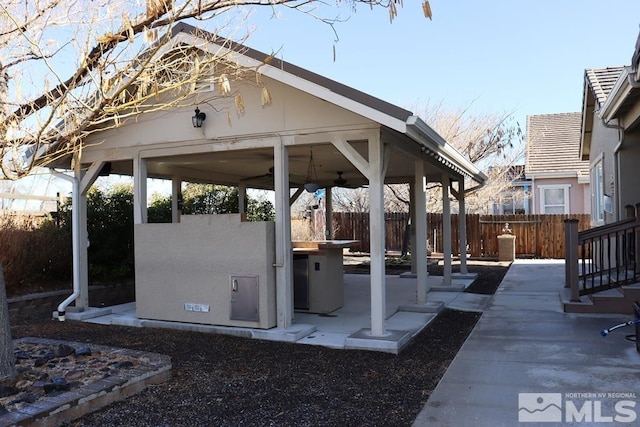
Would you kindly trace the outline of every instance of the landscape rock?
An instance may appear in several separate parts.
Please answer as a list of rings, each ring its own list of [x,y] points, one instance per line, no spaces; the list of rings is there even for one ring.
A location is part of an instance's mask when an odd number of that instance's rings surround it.
[[[45,394],[50,395],[59,392],[69,391],[71,389],[71,385],[63,378],[58,377],[54,377],[52,382],[46,383],[42,386]]]
[[[77,357],[90,356],[92,355],[91,349],[88,347],[81,347],[75,350],[75,354]]]
[[[15,394],[19,392],[19,390],[15,387],[11,385],[4,385],[0,384],[0,398],[10,396]]]
[[[74,353],[75,349],[72,347],[68,345],[64,344],[59,344],[58,346],[54,347],[54,354],[55,356],[60,358],[68,356]]]

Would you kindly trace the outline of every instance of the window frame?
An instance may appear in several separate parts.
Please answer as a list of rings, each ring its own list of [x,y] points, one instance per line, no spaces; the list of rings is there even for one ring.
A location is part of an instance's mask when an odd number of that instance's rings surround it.
[[[591,221],[595,224],[603,224],[605,219],[605,204],[604,181],[604,156],[602,152],[598,157],[595,158],[591,165],[590,170],[591,202]]]
[[[539,185],[538,187],[540,191],[540,210],[541,214],[551,214],[546,212],[548,208],[552,207],[563,206],[563,214],[570,214],[570,192],[571,184],[547,184],[545,185]],[[564,201],[563,205],[555,204],[546,204],[545,190],[563,190]]]

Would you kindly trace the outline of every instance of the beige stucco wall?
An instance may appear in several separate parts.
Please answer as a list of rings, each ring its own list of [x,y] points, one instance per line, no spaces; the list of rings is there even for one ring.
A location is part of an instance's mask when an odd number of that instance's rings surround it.
[[[166,224],[135,224],[135,262],[137,318],[208,324],[268,328],[276,325],[275,306],[275,274],[273,265],[275,261],[274,222],[241,222],[240,215],[184,215],[180,223]],[[259,322],[230,320],[231,275],[257,275],[259,283]],[[206,304],[210,306],[209,312],[191,312],[185,310],[185,303],[196,304]]]
[[[541,213],[541,196],[540,191],[541,186],[570,185],[569,190],[569,213],[576,214],[589,214],[591,210],[590,205],[590,198],[585,198],[585,194],[589,194],[588,184],[579,184],[577,178],[536,178],[534,181],[534,189],[535,193],[534,200],[534,213]]]
[[[90,161],[107,158],[113,160],[130,158],[137,151],[171,142],[180,141],[185,153],[189,151],[187,147],[191,144],[201,145],[203,140],[209,140],[213,145],[218,140],[249,138],[278,134],[319,132],[329,130],[335,131],[344,128],[365,128],[377,125],[371,120],[277,81],[264,78],[272,97],[272,103],[263,106],[261,102],[261,88],[245,83],[233,84],[233,90],[242,96],[246,110],[240,114],[236,111],[234,96],[221,98],[217,92],[209,92],[197,96],[202,100],[215,97],[219,98],[208,102],[216,108],[203,103],[199,105],[200,110],[206,113],[205,125],[201,128],[194,128],[191,123],[191,118],[195,112],[193,107],[164,111],[138,117],[127,121],[122,127],[109,130],[90,136],[83,151],[83,160]],[[193,100],[194,104],[199,104],[198,100]]]
[[[602,122],[596,114],[593,121],[593,126],[589,159],[590,161],[590,170],[592,170],[596,162],[602,158],[604,193],[612,198],[612,200],[616,200],[615,189],[615,184],[614,147],[619,143],[618,130],[605,127]],[[611,213],[604,212],[604,222],[608,223],[616,221],[617,215],[617,207],[614,201],[612,208],[613,209]]]

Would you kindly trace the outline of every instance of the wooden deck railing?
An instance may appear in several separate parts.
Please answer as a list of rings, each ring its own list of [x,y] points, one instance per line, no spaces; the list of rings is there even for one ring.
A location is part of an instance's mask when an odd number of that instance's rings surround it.
[[[624,220],[579,232],[577,221],[570,219],[565,221],[565,287],[571,288],[571,301],[579,301],[581,296],[619,287],[628,284],[637,282],[640,278],[640,267],[638,263],[640,222],[640,203],[635,209],[627,207],[627,212],[633,215]]]

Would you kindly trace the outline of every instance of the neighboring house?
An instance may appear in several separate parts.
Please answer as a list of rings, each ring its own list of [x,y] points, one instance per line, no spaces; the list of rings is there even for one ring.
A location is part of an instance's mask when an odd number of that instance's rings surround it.
[[[589,161],[594,189],[592,196],[592,203],[594,207],[594,225],[606,224],[626,218],[626,205],[634,206],[640,202],[640,187],[638,183],[640,173],[640,36],[633,56],[631,66],[625,67],[609,68],[605,70],[586,70],[581,151],[582,159]],[[597,77],[602,75],[609,69],[609,75],[601,95],[595,93],[591,87],[598,84]]]
[[[590,200],[591,206],[591,222],[593,226],[597,226],[613,222],[620,218],[620,204],[616,201],[619,191],[616,177],[618,168],[619,153],[616,148],[620,139],[619,131],[616,121],[606,121],[600,116],[612,90],[617,81],[623,73],[625,67],[609,67],[600,69],[585,69],[583,100],[582,122],[580,146],[580,159],[588,163],[591,188]]]
[[[521,215],[527,215],[531,213],[531,180],[525,176],[525,165],[512,165],[506,173],[505,179],[510,182],[510,186],[506,189],[500,192],[498,201],[493,204],[492,213],[496,215],[514,214]],[[491,168],[488,175],[491,176]]]
[[[525,176],[531,180],[532,190],[532,214],[587,214],[591,212],[589,186],[589,163],[579,159],[581,117],[581,113],[576,112],[527,116],[527,142]]]
[[[66,304],[74,300],[80,310],[88,308],[86,250],[86,191],[106,165],[114,173],[134,176],[135,281],[137,318],[159,321],[183,322],[267,330],[276,327],[285,334],[299,337],[312,331],[294,323],[294,309],[327,314],[342,304],[342,242],[296,245],[291,240],[290,204],[303,192],[326,188],[327,222],[331,217],[331,187],[336,185],[367,186],[370,201],[371,293],[371,329],[352,340],[379,340],[378,344],[407,342],[407,332],[386,330],[384,183],[413,183],[411,199],[415,217],[416,305],[426,305],[427,281],[426,182],[440,182],[445,193],[442,212],[450,216],[449,189],[459,201],[459,211],[464,212],[465,179],[475,185],[483,185],[487,177],[413,113],[288,63],[179,23],[174,29],[167,52],[174,54],[218,55],[225,52],[229,61],[243,65],[249,77],[229,82],[235,92],[228,95],[214,87],[178,108],[141,115],[117,128],[106,128],[83,141],[82,162],[76,169],[74,201],[79,207],[74,239],[81,271],[74,270],[74,285],[79,289],[57,309],[62,318]],[[247,188],[274,188],[275,222],[245,222],[242,214],[180,216],[179,203],[181,182],[204,182],[239,186],[241,214],[244,210],[244,196]],[[147,224],[147,177],[161,177],[173,179],[173,223]],[[451,243],[444,248],[444,285],[451,285]],[[461,271],[466,274],[466,237],[463,226],[460,235]],[[307,284],[298,293],[296,279],[299,265]],[[69,169],[72,161],[68,156],[56,165]],[[451,242],[451,226],[444,228],[445,241]],[[311,281],[323,285],[311,288]],[[312,299],[319,307],[311,309]]]

